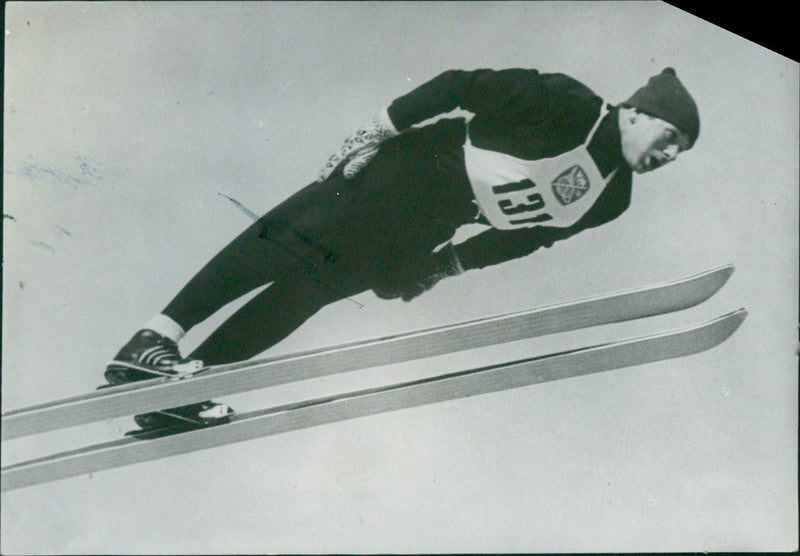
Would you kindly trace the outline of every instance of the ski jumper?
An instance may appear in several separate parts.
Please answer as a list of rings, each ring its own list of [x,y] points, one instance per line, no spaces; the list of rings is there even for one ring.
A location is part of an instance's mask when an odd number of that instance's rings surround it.
[[[226,246],[193,277],[163,311],[187,331],[226,304],[262,286],[269,284],[208,337],[190,356],[214,364],[250,359],[282,340],[325,305],[376,287],[390,287],[415,279],[435,248],[452,238],[459,226],[479,222],[487,229],[454,247],[464,269],[478,269],[520,257],[581,231],[613,220],[629,207],[632,175],[622,157],[616,107],[608,106],[586,86],[563,74],[543,74],[531,69],[448,71],[394,101],[387,110],[400,135],[383,143],[375,159],[352,179],[346,179],[339,170],[324,181],[310,184],[267,213]],[[471,112],[473,118],[444,118],[425,126],[415,125],[458,108]]]

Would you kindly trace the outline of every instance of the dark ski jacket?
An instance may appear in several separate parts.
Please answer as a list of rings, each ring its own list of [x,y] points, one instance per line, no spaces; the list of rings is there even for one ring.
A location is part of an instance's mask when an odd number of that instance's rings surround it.
[[[480,70],[473,71],[449,70],[393,101],[388,108],[389,115],[398,130],[402,131],[459,108],[474,114],[470,123],[470,138],[477,147],[503,152],[519,158],[532,160],[555,156],[572,149],[584,142],[601,111],[604,101],[583,84],[566,75],[541,73],[534,69]],[[455,246],[464,269],[480,268],[527,255],[540,247],[548,247],[583,230],[604,224],[620,216],[630,205],[632,172],[625,162],[621,150],[617,107],[609,105],[610,111],[604,118],[587,149],[605,178],[618,167],[617,172],[591,209],[575,224],[567,228],[541,226],[508,231],[490,228]],[[435,134],[438,149],[446,152],[455,181],[468,184],[462,148],[466,132],[466,119],[448,118],[423,126],[421,132]]]

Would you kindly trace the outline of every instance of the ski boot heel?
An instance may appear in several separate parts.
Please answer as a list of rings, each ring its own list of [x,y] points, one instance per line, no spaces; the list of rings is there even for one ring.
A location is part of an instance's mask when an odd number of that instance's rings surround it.
[[[164,375],[160,373],[155,373],[150,370],[138,369],[114,362],[111,362],[106,368],[104,376],[109,385],[114,386],[156,378]]]
[[[135,414],[134,419],[137,425],[143,430],[148,431],[162,429],[174,425],[174,421],[160,412],[152,412],[144,414],[136,415]]]

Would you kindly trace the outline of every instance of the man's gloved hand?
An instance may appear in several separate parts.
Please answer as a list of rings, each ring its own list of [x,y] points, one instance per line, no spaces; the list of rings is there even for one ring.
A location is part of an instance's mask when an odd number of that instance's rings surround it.
[[[463,274],[464,270],[452,244],[448,242],[442,249],[430,255],[426,261],[418,278],[393,288],[378,288],[372,289],[377,296],[387,300],[401,297],[403,301],[408,302],[434,287],[443,278]]]
[[[319,175],[318,181],[324,181],[340,166],[344,164],[343,173],[346,179],[351,179],[369,163],[377,153],[381,142],[400,134],[391,120],[385,108],[380,114],[372,118],[368,123],[346,139],[343,145],[337,153],[330,157]]]

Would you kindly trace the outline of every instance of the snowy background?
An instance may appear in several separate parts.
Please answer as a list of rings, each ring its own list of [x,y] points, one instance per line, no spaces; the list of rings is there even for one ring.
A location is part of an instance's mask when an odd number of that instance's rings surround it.
[[[163,307],[200,266],[249,222],[219,191],[262,213],[311,180],[344,138],[391,100],[446,69],[529,67],[572,74],[612,102],[619,102],[665,66],[673,66],[701,108],[702,130],[696,147],[664,170],[635,178],[632,207],[621,219],[523,259],[444,282],[414,303],[385,302],[368,293],[327,307],[269,356],[576,299],[683,277],[730,262],[738,269],[716,298],[684,313],[283,386],[227,399],[241,412],[278,403],[652,332],[702,321],[743,306],[751,313],[739,331],[723,345],[700,355],[319,427],[3,493],[2,553],[513,552],[791,550],[797,549],[797,450],[798,64],[660,2],[544,3],[7,3],[5,39],[3,341],[2,407],[7,410],[92,391],[101,381],[105,363],[137,328]],[[2,465],[118,437],[134,425],[128,417],[3,443]],[[190,332],[184,349],[197,344],[221,317]]]

